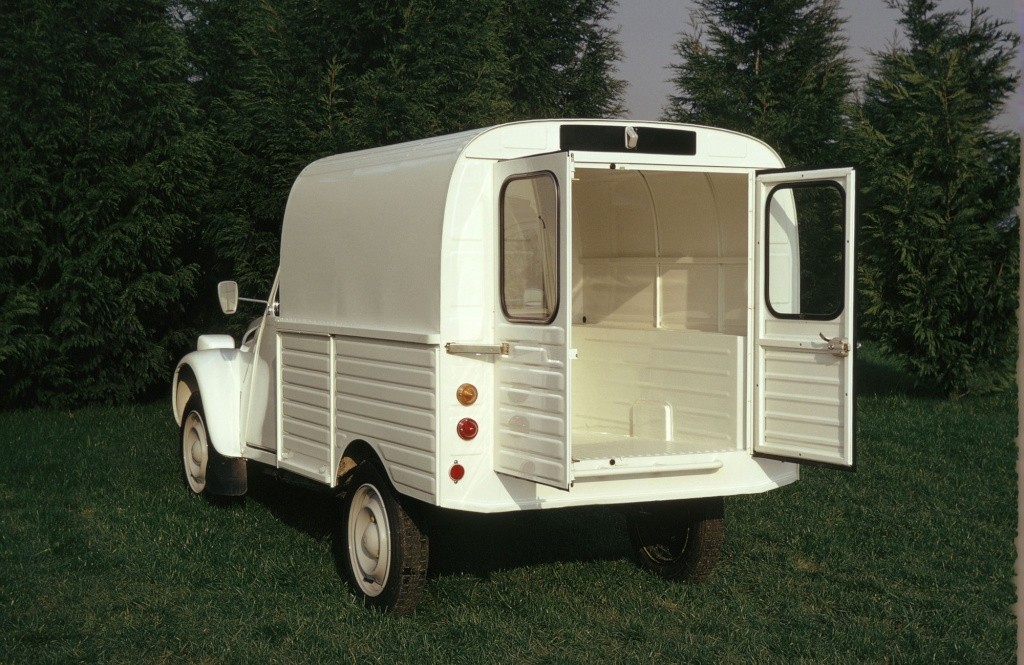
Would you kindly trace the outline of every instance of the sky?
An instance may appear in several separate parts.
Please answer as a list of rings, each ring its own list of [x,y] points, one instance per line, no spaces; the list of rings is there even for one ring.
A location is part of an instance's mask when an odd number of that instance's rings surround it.
[[[623,56],[617,75],[628,83],[624,102],[629,112],[624,116],[638,120],[659,119],[673,89],[667,80],[671,74],[667,67],[678,60],[672,48],[680,33],[688,31],[690,24],[689,14],[695,3],[690,0],[619,0],[617,12],[610,22],[612,26],[618,26]],[[891,9],[881,0],[840,0],[841,14],[849,19],[847,26],[850,56],[864,68],[870,64],[869,50],[882,50],[896,38],[898,13]],[[1014,0],[976,0],[976,6],[988,8],[992,17],[1009,22],[1020,31],[1019,11]],[[1009,102],[999,121],[1002,128],[1010,129],[1021,125],[1021,104]],[[969,8],[969,0],[941,0],[940,6],[944,11]]]

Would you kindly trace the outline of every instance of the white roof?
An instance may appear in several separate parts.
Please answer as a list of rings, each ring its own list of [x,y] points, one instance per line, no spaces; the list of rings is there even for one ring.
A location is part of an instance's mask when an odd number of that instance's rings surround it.
[[[733,132],[667,123],[589,120],[546,120],[519,122],[325,158],[308,165],[297,178],[289,197],[283,221],[279,296],[281,322],[409,335],[410,340],[436,336],[440,328],[440,296],[442,244],[446,210],[453,172],[460,160],[481,161],[479,167],[489,169],[489,161],[561,151],[560,132],[563,125],[605,125],[686,129],[697,132],[698,155],[686,158],[696,163],[764,167],[781,166],[778,156],[762,142]],[[635,153],[615,157],[625,163],[634,158]]]

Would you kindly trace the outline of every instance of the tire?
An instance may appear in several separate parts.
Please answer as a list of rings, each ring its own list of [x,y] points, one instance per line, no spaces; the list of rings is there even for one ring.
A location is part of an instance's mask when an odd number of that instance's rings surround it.
[[[720,496],[715,498],[647,505],[629,513],[627,517],[627,529],[640,566],[667,580],[688,583],[701,583],[711,576],[720,554],[725,539],[724,502]]]
[[[336,554],[340,559],[338,566],[344,570],[352,593],[367,606],[399,615],[411,614],[415,609],[425,584],[428,559],[428,540],[424,532],[401,505],[383,474],[372,462],[364,462],[354,470],[343,505],[340,533],[342,542]]]
[[[181,476],[187,491],[194,496],[201,496],[206,493],[208,472],[212,447],[210,443],[201,401],[199,395],[195,393],[187,402],[181,424],[180,443]]]

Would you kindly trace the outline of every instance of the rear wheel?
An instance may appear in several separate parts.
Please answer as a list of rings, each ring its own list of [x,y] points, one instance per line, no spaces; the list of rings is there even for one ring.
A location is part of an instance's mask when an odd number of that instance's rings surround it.
[[[717,562],[725,538],[724,503],[722,497],[645,505],[627,514],[627,529],[640,566],[668,580],[692,583],[702,582],[710,577]]]
[[[344,539],[339,555],[354,594],[368,606],[400,614],[408,614],[414,611],[425,583],[428,557],[428,541],[426,535],[401,505],[382,473],[370,462],[364,462],[354,471],[344,503],[342,532]]]

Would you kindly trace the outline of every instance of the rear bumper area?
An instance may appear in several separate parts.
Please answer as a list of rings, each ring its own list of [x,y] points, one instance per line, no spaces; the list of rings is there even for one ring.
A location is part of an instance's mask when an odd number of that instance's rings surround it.
[[[466,479],[451,488],[443,488],[441,507],[484,513],[594,505],[612,505],[761,493],[792,483],[799,479],[799,465],[787,462],[753,457],[744,451],[722,451],[695,454],[618,458],[613,465],[611,459],[573,461],[573,484],[567,491],[492,472],[467,468]]]

